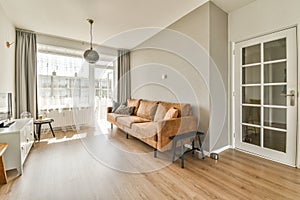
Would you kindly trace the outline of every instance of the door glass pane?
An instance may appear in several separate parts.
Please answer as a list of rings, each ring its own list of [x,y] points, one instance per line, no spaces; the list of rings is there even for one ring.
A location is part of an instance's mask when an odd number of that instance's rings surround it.
[[[254,87],[250,86],[252,87],[243,87],[242,90],[242,103],[253,104],[260,104],[260,86],[252,86]]]
[[[280,95],[280,94],[285,93],[286,86],[285,85],[282,85],[278,86],[265,86],[264,89],[264,104],[267,105],[280,105],[285,106],[286,104],[286,97]]]
[[[242,128],[242,141],[246,143],[253,144],[259,146],[260,146],[260,128],[256,127],[249,126],[243,125]]]
[[[102,120],[106,119],[106,109],[107,107],[112,105],[112,101],[113,83],[113,72],[115,72],[111,69],[109,69],[95,68],[94,74],[95,84],[95,112],[97,120]]]
[[[286,129],[286,113],[287,113],[285,108],[264,108],[264,125],[266,126],[273,127],[277,128]]]
[[[242,70],[242,78],[243,84],[259,84],[261,82],[260,77],[261,77],[260,74],[261,74],[260,71],[260,65],[256,65],[258,66],[244,67]]]
[[[286,59],[286,38],[281,38],[283,39],[275,40],[270,42],[264,43],[264,61],[269,61],[281,59]]]
[[[242,108],[242,122],[245,123],[260,125],[260,109],[261,111],[260,107],[244,106]]]
[[[286,62],[279,62],[281,63],[268,64],[264,65],[264,82],[267,83],[281,83],[286,82]]]
[[[264,129],[264,147],[279,151],[284,152],[286,152],[286,132],[276,131],[274,130]]]
[[[259,63],[261,59],[260,60],[261,54],[260,56],[261,52],[260,44],[256,44],[258,45],[255,45],[243,48],[242,51],[242,65],[250,64],[255,63]]]

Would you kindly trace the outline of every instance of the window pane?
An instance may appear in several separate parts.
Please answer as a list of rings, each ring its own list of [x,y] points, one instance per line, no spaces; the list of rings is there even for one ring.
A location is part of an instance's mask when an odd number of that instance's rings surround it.
[[[106,107],[112,105],[112,101],[113,73],[113,69],[95,68],[95,104],[96,110],[95,108],[96,115],[100,120],[102,119],[106,119]]]
[[[260,80],[261,74],[260,69],[260,65],[257,66],[245,67],[242,69],[242,78],[243,84],[258,84],[262,81]]]
[[[260,107],[244,106],[243,105],[242,112],[242,119],[243,123],[247,123],[252,124],[260,125]]]
[[[286,132],[276,131],[274,130],[264,129],[264,147],[279,151],[284,152],[286,152]]]
[[[260,104],[260,86],[250,86],[252,87],[248,86],[250,87],[243,87],[242,90],[242,103],[253,104]]]
[[[281,105],[285,106],[286,104],[286,98],[285,96],[281,96],[280,94],[285,93],[286,86],[284,85],[280,86],[265,86],[264,89],[264,104],[267,105]]]
[[[260,44],[256,44],[258,45],[255,45],[243,48],[242,51],[242,63],[243,65],[255,63],[260,63],[261,59],[261,51]]]
[[[264,44],[264,61],[270,61],[282,59],[286,59],[286,38],[282,38],[284,39],[281,39],[265,43]]]
[[[286,129],[286,112],[287,112],[285,108],[264,108],[264,125],[266,126],[273,127],[277,128]]]
[[[253,144],[259,146],[260,146],[260,128],[256,127],[247,126],[243,125],[242,128],[242,141],[246,143]]]
[[[281,83],[286,82],[286,62],[279,62],[281,63],[277,63],[264,65],[264,82],[267,83]]]
[[[68,108],[72,108],[74,103],[73,95],[74,94],[88,102],[87,98],[88,96],[88,91],[75,91],[75,84],[76,80],[82,80],[84,88],[88,87],[88,76],[89,70],[83,67],[83,59],[79,57],[66,55],[54,54],[42,52],[38,52],[37,56],[38,90],[38,102],[39,110],[60,109]],[[81,88],[80,84],[79,87],[76,88]]]

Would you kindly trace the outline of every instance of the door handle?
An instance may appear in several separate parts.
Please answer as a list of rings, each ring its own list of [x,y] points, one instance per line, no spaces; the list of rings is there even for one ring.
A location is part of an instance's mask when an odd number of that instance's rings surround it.
[[[285,96],[283,97],[291,96],[295,96],[295,93],[293,89],[290,94],[287,94],[281,93],[280,96]]]
[[[291,90],[289,94],[287,94],[281,93],[280,96],[288,97],[292,97],[290,99],[290,105],[293,106],[295,105],[295,91],[293,90]]]

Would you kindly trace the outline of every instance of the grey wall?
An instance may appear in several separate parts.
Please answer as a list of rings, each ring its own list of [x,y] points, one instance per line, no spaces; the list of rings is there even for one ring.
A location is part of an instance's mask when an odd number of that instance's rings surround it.
[[[209,12],[210,20],[210,56],[213,62],[212,64],[216,66],[220,73],[221,79],[222,79],[226,97],[228,93],[228,15],[222,10],[214,4],[210,2],[210,14]],[[228,109],[229,105],[228,98],[223,99],[225,108],[225,112],[226,116],[223,122],[223,125],[220,130],[215,129],[215,126],[211,126],[211,130],[214,136],[215,136],[213,140],[211,138],[210,142],[211,150],[215,150],[221,148],[230,144],[230,137],[228,121],[229,115]],[[211,78],[210,79],[210,83],[211,91],[218,91],[215,85],[214,78],[212,78],[218,74],[210,73]],[[215,102],[219,105],[221,103]],[[217,133],[220,132],[220,134]]]
[[[131,56],[132,76],[132,97],[137,98],[175,102],[184,102],[191,103],[194,113],[199,119],[199,130],[206,132],[205,143],[205,148],[209,151],[229,145],[228,127],[227,125],[228,121],[227,114],[223,122],[224,126],[218,129],[214,124],[219,123],[216,119],[212,124],[211,115],[213,109],[216,117],[219,109],[217,105],[223,107],[227,107],[227,96],[220,105],[217,101],[212,101],[210,90],[215,90],[215,96],[218,96],[218,90],[225,90],[224,93],[227,92],[227,24],[227,14],[210,2],[208,2],[177,21],[139,46],[132,50]],[[216,79],[221,79],[222,88]],[[165,74],[167,78],[163,78]]]

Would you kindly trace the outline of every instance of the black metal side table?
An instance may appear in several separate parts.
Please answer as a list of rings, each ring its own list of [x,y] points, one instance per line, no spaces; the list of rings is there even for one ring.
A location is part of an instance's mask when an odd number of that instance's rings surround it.
[[[34,123],[37,127],[37,137],[38,141],[40,141],[41,127],[44,124],[49,124],[49,126],[51,130],[53,137],[55,137],[55,136],[51,123],[54,122],[54,119],[50,118],[44,118],[46,119],[42,119],[34,121]]]
[[[175,160],[175,157],[178,156],[181,160],[181,167],[184,168],[184,155],[190,152],[194,153],[195,150],[201,151],[202,157],[203,160],[205,157],[200,136],[205,134],[202,132],[192,131],[194,132],[190,132],[170,137],[173,141],[172,151],[172,162],[176,161]],[[192,139],[192,148],[185,151],[184,142],[185,139]],[[176,153],[177,142],[180,142],[180,147],[181,151],[179,155],[177,154]],[[195,137],[198,141],[199,147],[195,147]]]

